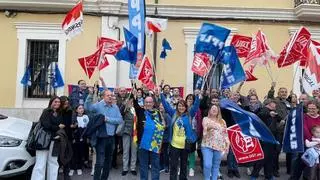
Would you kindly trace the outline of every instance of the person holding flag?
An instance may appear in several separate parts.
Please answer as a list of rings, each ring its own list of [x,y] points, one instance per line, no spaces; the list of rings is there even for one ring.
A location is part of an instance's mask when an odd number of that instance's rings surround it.
[[[273,167],[276,166],[276,161],[275,163],[274,155],[276,152],[276,145],[271,143],[267,142],[260,141],[264,154],[264,159],[259,161],[254,164],[254,168],[251,175],[251,180],[255,180],[258,178],[260,170],[264,167],[264,171],[265,179],[268,180],[273,180],[274,178],[274,172]],[[268,98],[265,102],[265,107],[262,108],[257,114],[258,116],[265,124],[270,130],[274,134],[276,133],[277,129],[276,130],[277,123],[281,118],[276,111],[277,106],[275,101]]]

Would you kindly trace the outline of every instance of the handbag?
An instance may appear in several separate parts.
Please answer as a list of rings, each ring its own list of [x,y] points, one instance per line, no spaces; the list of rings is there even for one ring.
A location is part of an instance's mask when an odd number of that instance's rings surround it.
[[[38,123],[37,126],[40,126],[35,128],[35,138],[34,142],[36,144],[34,145],[36,150],[47,150],[49,149],[52,137],[52,133],[50,132],[45,131],[41,123]]]
[[[35,136],[36,132],[39,128],[40,126],[38,125],[39,123],[35,124],[33,124],[32,128],[29,133],[28,136],[27,143],[26,141],[26,146],[25,146],[27,151],[33,156],[35,156],[35,150],[36,152],[35,143]]]

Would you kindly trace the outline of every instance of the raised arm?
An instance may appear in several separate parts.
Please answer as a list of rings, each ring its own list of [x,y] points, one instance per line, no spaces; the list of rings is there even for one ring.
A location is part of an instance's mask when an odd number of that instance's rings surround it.
[[[272,82],[271,88],[268,92],[268,93],[267,97],[271,99],[274,99],[275,90],[276,82]]]
[[[200,106],[200,100],[199,95],[196,95],[195,97],[195,101],[191,108],[190,109],[190,116],[193,118],[196,114]]]
[[[84,108],[89,111],[91,112],[96,111],[96,104],[92,104],[94,103],[93,99],[94,99],[93,95],[94,97],[93,93],[93,89],[91,86],[89,89],[89,95],[88,95],[86,100],[84,104]]]
[[[176,111],[170,106],[170,105],[166,100],[165,96],[164,96],[162,92],[160,95],[161,102],[166,112],[167,112],[172,118]]]

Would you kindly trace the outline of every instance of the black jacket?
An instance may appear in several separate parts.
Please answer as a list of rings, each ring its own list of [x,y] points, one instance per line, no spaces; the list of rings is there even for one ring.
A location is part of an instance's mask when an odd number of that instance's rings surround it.
[[[66,131],[63,129],[61,129],[57,131],[56,135],[59,136],[59,139],[55,140],[53,149],[52,154],[52,156],[57,156],[59,157],[59,161],[65,166],[71,161],[73,155],[71,142],[68,139],[68,137]]]
[[[259,118],[263,121],[273,134],[276,136],[278,135],[277,128],[277,123],[281,121],[281,118],[278,114],[276,117],[271,117],[270,112],[270,111],[267,107],[263,107],[257,114]]]
[[[97,144],[96,143],[97,138],[104,138],[108,137],[106,130],[105,117],[104,115],[98,114],[99,115],[89,116],[90,120],[87,126],[87,127],[83,133],[83,135],[90,138],[90,142],[93,147]]]
[[[65,128],[64,128],[67,134],[69,140],[72,140],[72,130],[70,126],[71,126],[72,122],[72,120],[73,112],[71,108],[67,108],[69,109],[63,110],[61,111],[62,115],[63,123],[65,126]]]
[[[40,120],[39,120],[45,131],[50,132],[51,132],[54,136],[59,129],[60,129],[59,126],[63,121],[63,119],[61,113],[57,113],[59,114],[56,116],[52,115],[54,114],[54,112],[51,108],[48,108],[44,109],[40,117]]]

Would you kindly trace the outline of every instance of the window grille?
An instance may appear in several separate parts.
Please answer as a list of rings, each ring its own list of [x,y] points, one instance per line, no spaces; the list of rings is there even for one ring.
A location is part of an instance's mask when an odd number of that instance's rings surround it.
[[[27,63],[31,70],[31,86],[25,87],[25,98],[49,98],[56,94],[55,89],[51,86],[54,73],[55,64],[59,62],[58,61],[59,41],[49,40],[27,40]]]

